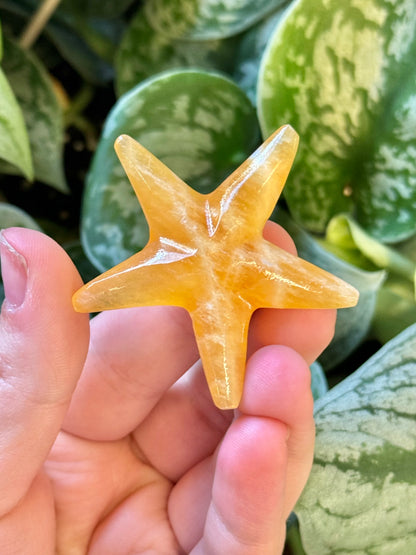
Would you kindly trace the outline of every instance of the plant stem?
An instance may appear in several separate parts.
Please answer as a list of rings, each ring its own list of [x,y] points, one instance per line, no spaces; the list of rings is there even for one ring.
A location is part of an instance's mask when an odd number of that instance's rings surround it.
[[[286,541],[293,555],[306,555],[306,552],[304,550],[301,539],[298,524],[296,523],[290,526],[287,532],[287,536]]]
[[[24,30],[20,38],[20,46],[24,49],[29,49],[34,43],[43,30],[45,26],[60,2],[60,0],[44,0],[35,13]]]

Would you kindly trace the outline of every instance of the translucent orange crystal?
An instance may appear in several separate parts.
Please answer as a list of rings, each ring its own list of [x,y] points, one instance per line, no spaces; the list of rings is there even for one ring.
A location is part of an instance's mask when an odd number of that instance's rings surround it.
[[[298,136],[290,126],[284,126],[277,131],[211,194],[203,195],[192,189],[136,141],[125,135],[119,137],[115,144],[116,151],[141,204],[150,228],[149,242],[144,249],[82,287],[73,297],[73,306],[79,312],[92,312],[127,307],[150,305],[174,305],[183,307],[189,311],[207,381],[215,404],[222,409],[238,407],[242,393],[245,369],[248,327],[253,312],[260,307],[283,308],[336,308],[354,306],[359,295],[354,288],[331,274],[277,247],[263,238],[263,228],[280,195],[297,150]]]

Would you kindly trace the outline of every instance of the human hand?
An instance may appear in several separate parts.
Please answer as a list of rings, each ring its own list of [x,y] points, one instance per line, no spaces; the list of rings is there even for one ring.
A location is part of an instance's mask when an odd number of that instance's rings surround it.
[[[283,550],[285,522],[306,481],[312,463],[314,436],[309,365],[332,338],[335,310],[260,310],[254,314],[249,337],[249,357],[243,398],[238,411],[220,411],[213,406],[201,368],[189,318],[184,310],[171,307],[134,308],[104,313],[91,320],[91,340],[89,345],[89,319],[73,311],[70,298],[82,282],[64,251],[48,237],[26,229],[6,229],[1,242],[2,270],[6,294],[0,324],[0,554],[116,555],[148,553],[172,555],[179,553],[208,554],[275,555]],[[269,223],[264,233],[268,239],[293,252],[293,244],[283,229]]]

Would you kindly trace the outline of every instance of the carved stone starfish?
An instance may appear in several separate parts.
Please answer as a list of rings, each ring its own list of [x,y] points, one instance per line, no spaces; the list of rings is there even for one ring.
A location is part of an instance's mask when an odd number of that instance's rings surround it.
[[[149,224],[151,238],[144,249],[85,285],[74,294],[73,305],[78,312],[91,312],[135,306],[172,305],[184,307],[190,313],[202,363],[214,402],[219,408],[235,408],[239,404],[243,388],[246,358],[248,326],[253,312],[259,307],[282,308],[340,308],[356,304],[358,295],[355,289],[338,278],[266,241],[261,232],[279,197],[296,153],[298,136],[290,126],[284,126],[275,133],[212,193],[203,195],[192,189],[136,141],[123,134],[115,142],[115,149],[137,195]]]

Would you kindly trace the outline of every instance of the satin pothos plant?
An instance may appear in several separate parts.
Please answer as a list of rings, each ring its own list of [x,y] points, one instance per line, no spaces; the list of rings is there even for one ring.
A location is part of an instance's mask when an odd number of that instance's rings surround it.
[[[58,2],[27,0],[0,0],[2,39],[0,82],[0,149],[1,225],[39,226],[65,244],[87,279],[121,262],[148,243],[147,223],[112,146],[118,134],[129,134],[198,192],[210,193],[279,126],[290,123],[300,135],[299,150],[274,218],[287,228],[295,239],[300,256],[346,280],[361,292],[358,305],[339,312],[334,340],[312,369],[316,407],[317,439],[314,465],[309,482],[295,510],[302,540],[291,541],[291,552],[313,554],[416,553],[416,475],[414,471],[416,398],[416,314],[415,291],[416,241],[416,5],[415,0],[274,0],[233,2],[226,0],[63,0]],[[77,212],[81,232],[56,218],[56,202],[44,214],[50,198]],[[46,198],[41,210],[26,200],[35,190]],[[78,200],[79,188],[82,192],[82,209]]]

